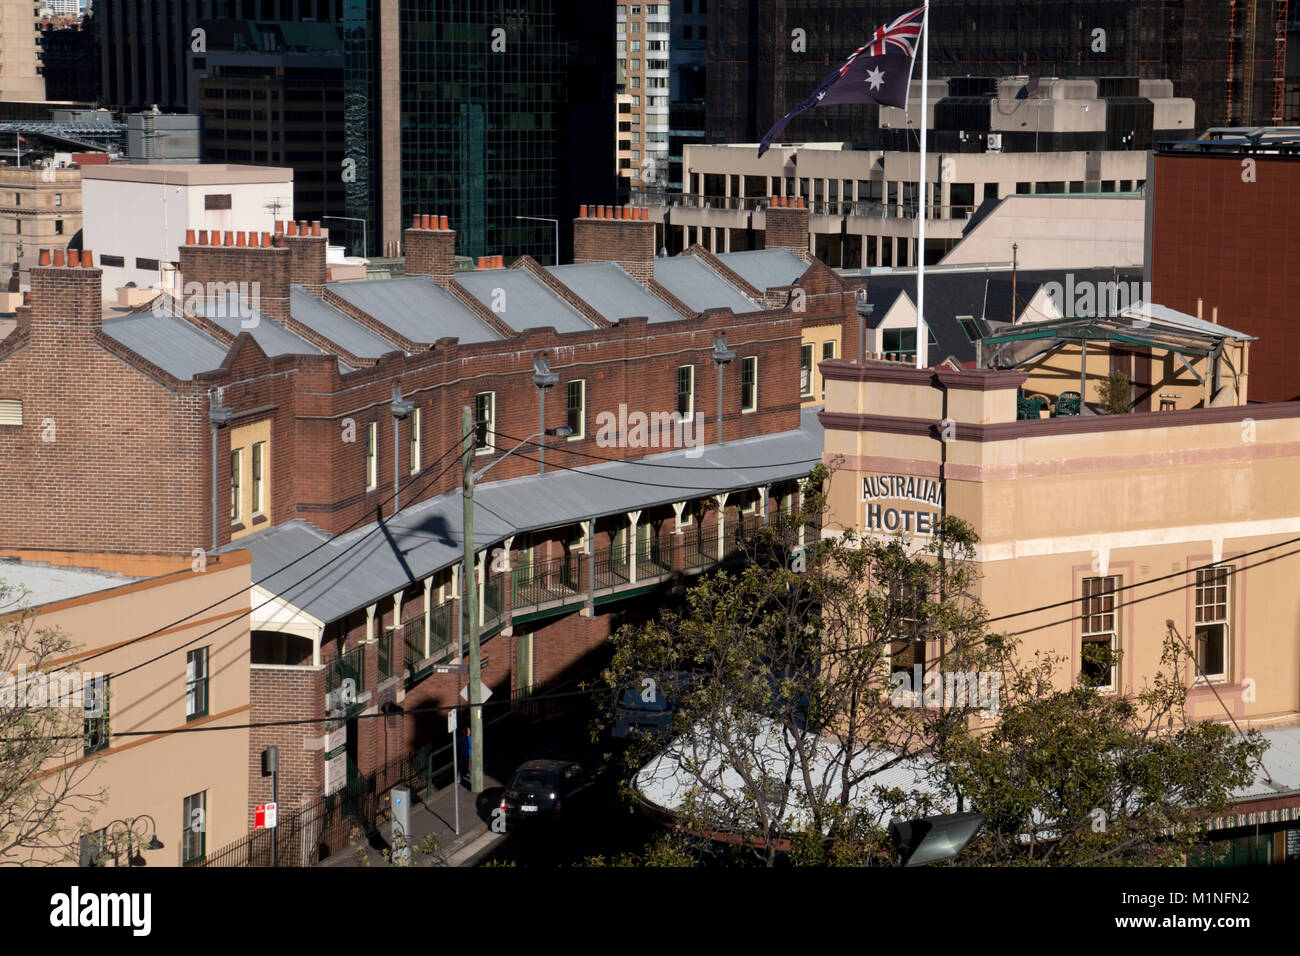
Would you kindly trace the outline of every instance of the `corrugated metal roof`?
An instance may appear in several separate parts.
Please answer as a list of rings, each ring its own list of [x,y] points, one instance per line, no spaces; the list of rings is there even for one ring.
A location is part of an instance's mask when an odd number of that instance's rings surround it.
[[[318,299],[301,287],[292,287],[290,297],[290,313],[293,318],[353,355],[363,358],[376,358],[393,351],[402,351],[398,346],[381,338],[341,312]]]
[[[1269,748],[1262,758],[1264,767],[1268,773],[1267,778],[1262,770],[1257,771],[1255,780],[1250,784],[1233,792],[1233,797],[1240,800],[1256,799],[1300,792],[1300,726],[1262,731],[1262,734],[1269,744]]]
[[[519,330],[542,327],[553,327],[558,332],[588,331],[595,327],[583,315],[553,292],[539,279],[522,269],[495,269],[457,275],[456,280],[485,306],[493,310],[511,327]]]
[[[614,261],[601,263],[577,264],[548,267],[548,271],[608,320],[612,321],[635,316],[646,316],[650,323],[679,321],[685,318],[652,293]]]
[[[1125,317],[1134,318],[1148,317],[1158,324],[1163,324],[1186,330],[1193,333],[1207,335],[1217,338],[1229,338],[1245,340],[1257,340],[1255,336],[1242,332],[1180,312],[1159,304],[1140,301],[1120,314]]]
[[[713,308],[728,308],[737,313],[757,312],[760,307],[695,256],[677,256],[665,258],[656,258],[654,265],[654,278],[690,308],[698,312]]]
[[[225,298],[194,305],[196,311],[230,333],[237,335],[244,331],[249,332],[264,352],[269,356],[292,354],[323,354],[322,350],[284,328],[281,324],[256,310],[242,304],[239,295],[230,295]]]
[[[182,319],[169,315],[148,311],[115,318],[105,318],[102,323],[103,332],[179,380],[189,380],[199,373],[217,369],[225,359],[227,350],[213,338]]]
[[[456,337],[463,343],[469,343],[500,340],[502,336],[485,323],[472,311],[430,277],[413,276],[381,280],[328,283],[326,288],[407,338],[417,342],[432,343],[443,337]]]
[[[787,248],[778,247],[773,249],[751,250],[720,254],[718,258],[729,268],[756,288],[762,290],[782,286],[792,285],[810,266]]]
[[[574,471],[554,469],[555,462],[572,463],[575,459],[551,448],[547,475],[483,483],[475,489],[475,546],[481,551],[516,533],[574,523],[579,521],[806,475],[821,455],[824,434],[814,409],[802,412],[801,429],[706,447],[694,458],[695,449],[682,449],[630,462],[620,462]],[[299,519],[239,539],[222,550],[250,550],[253,578],[261,587],[322,622],[334,621],[460,560],[463,547],[461,494],[454,492],[404,509],[395,519],[369,525],[333,539]],[[655,467],[664,464],[689,466],[682,469]]]

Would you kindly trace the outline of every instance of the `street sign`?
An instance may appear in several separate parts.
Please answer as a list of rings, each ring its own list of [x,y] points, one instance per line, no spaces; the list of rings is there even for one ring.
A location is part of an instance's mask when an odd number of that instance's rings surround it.
[[[457,728],[457,711],[452,710],[448,712],[447,719],[447,727],[449,733],[454,733]]]
[[[486,684],[480,681],[481,697],[481,702],[486,702],[490,697],[492,692]],[[468,686],[461,690],[460,696],[468,701],[469,697],[469,690]]]
[[[469,670],[468,663],[460,664],[441,664],[433,665],[433,673],[438,674],[468,674]]]
[[[277,826],[278,806],[275,802],[262,805],[257,805],[254,809],[254,829],[274,828]]]

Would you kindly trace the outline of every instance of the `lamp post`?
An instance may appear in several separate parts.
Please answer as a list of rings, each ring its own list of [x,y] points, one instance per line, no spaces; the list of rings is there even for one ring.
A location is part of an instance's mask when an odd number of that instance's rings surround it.
[[[209,393],[210,405],[208,417],[211,428],[212,460],[212,552],[217,551],[219,542],[218,533],[218,492],[217,488],[218,474],[218,441],[217,436],[218,430],[229,423],[233,415],[233,408],[220,406],[220,390]]]
[[[390,404],[390,411],[393,417],[394,435],[394,497],[393,516],[397,514],[400,509],[399,497],[400,485],[399,422],[410,416],[414,409],[414,403],[403,399],[401,387],[396,385],[392,390],[392,400]]]
[[[543,221],[553,223],[555,227],[555,265],[560,265],[559,220],[545,217],[522,216],[516,215],[515,220],[524,220]]]
[[[367,224],[366,220],[358,217],[334,216],[327,215],[320,218],[323,220],[339,220],[361,222],[363,230],[363,237],[362,258],[366,258],[368,253],[368,247]]]
[[[468,697],[470,712],[470,788],[473,793],[480,793],[484,790],[481,662],[475,567],[475,551],[473,525],[473,498],[475,482],[494,466],[537,437],[566,437],[573,432],[566,426],[543,430],[520,441],[504,454],[494,460],[476,474],[472,469],[476,432],[472,408],[466,404],[462,409],[463,517],[463,550],[461,579],[463,589],[462,612],[462,633],[469,645]]]
[[[722,444],[723,404],[723,372],[724,366],[734,360],[737,352],[728,349],[725,334],[720,334],[714,336],[714,348],[711,356],[717,368],[718,378],[718,387],[717,391],[718,401],[717,436],[717,444]]]
[[[965,812],[906,821],[898,819],[891,820],[888,833],[898,852],[896,865],[902,867],[919,866],[934,862],[951,860],[959,856],[976,834],[988,817],[979,813]]]
[[[547,390],[555,385],[558,381],[558,375],[551,371],[548,358],[543,356],[534,360],[533,382],[538,389],[540,398],[539,403],[540,413],[539,430],[542,439],[539,445],[539,475],[543,475],[545,467],[545,398]]]
[[[126,845],[127,866],[143,866],[147,863],[140,852],[135,852],[135,844],[139,844],[141,850],[158,850],[164,848],[164,844],[156,837],[156,823],[150,815],[144,814],[133,818],[111,821],[105,828],[105,841],[113,845],[114,866],[119,866],[117,849],[124,841]],[[143,821],[147,821],[151,832],[148,841],[139,826]]]

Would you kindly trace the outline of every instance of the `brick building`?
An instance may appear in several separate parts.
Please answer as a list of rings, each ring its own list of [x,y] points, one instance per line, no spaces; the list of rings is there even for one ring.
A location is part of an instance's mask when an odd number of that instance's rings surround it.
[[[797,483],[820,457],[820,430],[800,383],[804,342],[813,340],[856,352],[855,288],[801,250],[779,247],[721,256],[695,248],[672,259],[655,256],[655,225],[642,210],[592,207],[575,221],[575,264],[545,269],[526,256],[506,268],[493,256],[472,273],[453,273],[454,233],[445,217],[421,215],[405,234],[407,277],[371,282],[333,282],[326,263],[327,233],[316,224],[279,223],[274,233],[190,232],[178,255],[188,294],[121,314],[104,308],[94,252],[43,254],[15,330],[0,342],[0,454],[0,485],[19,491],[0,499],[0,547],[185,555],[210,549],[252,552],[251,721],[320,721],[252,731],[249,754],[249,802],[270,796],[257,760],[267,744],[281,748],[280,800],[290,809],[356,778],[446,741],[445,719],[427,708],[455,706],[462,677],[435,671],[459,657],[461,408],[476,415],[474,468],[493,466],[476,495],[475,541],[485,680],[501,703],[574,673],[619,623],[652,613],[685,576],[738,557],[738,535],[797,505]],[[346,714],[332,712],[345,734],[326,770],[327,696],[351,678],[360,694]],[[537,447],[521,443],[562,425],[573,433],[547,439],[544,475]],[[557,377],[545,395],[533,378],[540,361]],[[413,405],[403,418],[393,414],[394,389]],[[720,373],[712,357],[717,348],[734,353]]]

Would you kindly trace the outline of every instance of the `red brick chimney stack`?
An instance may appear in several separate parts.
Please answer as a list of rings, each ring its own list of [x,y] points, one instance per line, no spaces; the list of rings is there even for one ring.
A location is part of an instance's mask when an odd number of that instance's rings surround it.
[[[648,207],[583,206],[574,224],[574,263],[615,261],[640,281],[652,280],[656,250],[656,224],[650,220]]]
[[[456,232],[450,228],[447,215],[419,214],[414,217],[411,227],[404,231],[404,247],[406,255],[406,275],[429,275],[441,285],[446,286],[451,282],[455,271],[454,262]]]
[[[803,197],[784,197],[774,196],[766,212],[766,222],[764,234],[764,248],[786,247],[795,250],[808,251],[810,247],[809,226],[809,210]]]

